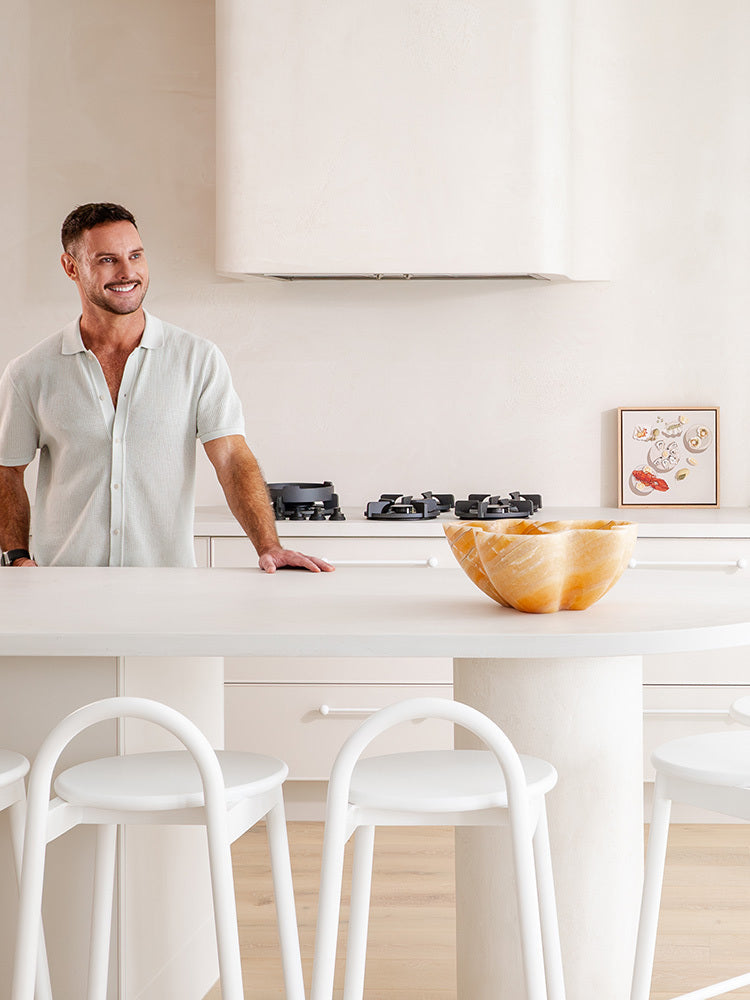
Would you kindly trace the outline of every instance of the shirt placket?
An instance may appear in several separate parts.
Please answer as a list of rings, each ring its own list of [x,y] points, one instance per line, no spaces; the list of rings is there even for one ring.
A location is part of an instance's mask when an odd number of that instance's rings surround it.
[[[113,404],[101,366],[93,353],[89,352],[91,363],[91,371],[104,418],[111,435],[110,490],[110,520],[109,527],[110,543],[109,566],[124,566],[125,546],[126,460],[126,436],[133,389],[141,363],[143,351],[137,348],[128,358],[123,373],[116,408]]]

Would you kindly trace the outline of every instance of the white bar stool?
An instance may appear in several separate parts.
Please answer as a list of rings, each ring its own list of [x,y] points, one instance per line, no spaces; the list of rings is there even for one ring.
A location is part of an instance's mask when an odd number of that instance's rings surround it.
[[[28,759],[19,753],[0,748],[0,810],[8,810],[9,830],[17,879],[20,883],[24,832],[26,813],[26,800],[25,779],[30,767]],[[40,944],[38,952],[35,995],[37,1000],[52,1000],[51,988],[45,947],[40,922]]]
[[[282,792],[288,768],[281,760],[250,753],[215,752],[197,727],[177,711],[148,699],[121,697],[94,702],[72,713],[54,728],[40,748],[30,775],[12,1000],[32,1000],[37,957],[46,844],[80,823],[98,825],[87,1000],[104,1000],[106,993],[115,863],[117,824],[131,823],[206,825],[222,993],[224,1000],[243,1000],[243,995],[230,843],[265,816],[267,825],[286,991],[289,1000],[305,1000]],[[127,755],[92,760],[63,771],[54,782],[55,797],[50,801],[51,776],[61,752],[78,733],[101,721],[124,716],[158,724],[178,738],[187,750]]]
[[[661,745],[651,755],[656,772],[653,806],[646,858],[644,883],[630,1000],[649,1000],[672,801],[676,801],[750,821],[750,732],[725,731],[682,738]],[[750,972],[676,996],[672,1000],[704,1000],[730,992],[750,983]],[[750,724],[750,698],[742,698],[730,706],[730,716],[736,721]]]
[[[375,825],[429,826],[434,825],[509,825],[514,859],[521,939],[528,1000],[564,1000],[564,988],[544,796],[557,782],[557,771],[544,760],[518,755],[506,735],[490,719],[467,705],[442,699],[428,698],[404,701],[375,712],[345,742],[334,763],[328,790],[311,1000],[332,1000],[345,844],[355,831],[351,900],[343,1000],[361,1000],[363,993]],[[488,750],[421,751],[358,759],[375,737],[398,723],[426,718],[446,719],[474,733]]]

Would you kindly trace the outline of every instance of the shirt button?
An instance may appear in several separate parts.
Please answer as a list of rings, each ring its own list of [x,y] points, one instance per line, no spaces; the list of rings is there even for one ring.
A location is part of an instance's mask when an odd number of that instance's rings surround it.
[[[115,438],[115,444],[117,444],[121,443],[121,439],[118,437],[119,438]]]
[[[115,490],[119,489],[119,484],[116,483],[112,485]]]
[[[113,529],[112,532],[113,535],[119,535],[119,529]]]
[[[100,401],[101,400],[105,399],[104,398],[104,397],[101,393],[99,396]]]

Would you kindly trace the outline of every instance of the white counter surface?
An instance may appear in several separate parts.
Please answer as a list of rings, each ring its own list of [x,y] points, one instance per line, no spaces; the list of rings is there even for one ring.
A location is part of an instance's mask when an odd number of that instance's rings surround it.
[[[722,575],[668,571],[646,576],[627,572],[610,593],[589,610],[537,616],[502,608],[484,595],[456,569],[341,567],[335,573],[317,574],[288,570],[269,576],[256,569],[43,568],[0,572],[0,655],[147,656],[174,655],[540,657],[629,655],[750,644],[750,578],[739,570]]]
[[[545,507],[533,517],[538,521],[584,519],[626,520],[639,523],[639,537],[721,537],[750,538],[750,507],[684,510],[664,509],[622,509],[614,507]],[[404,521],[381,521],[369,520],[363,516],[363,508],[343,508],[346,520],[337,522],[285,521],[277,523],[279,534],[285,537],[422,537],[443,536],[443,523],[455,519],[446,513],[430,520]],[[195,532],[196,536],[243,536],[243,531],[226,507],[200,507],[196,509]]]
[[[553,761],[561,777],[550,797],[550,828],[568,993],[577,1000],[627,1000],[642,864],[642,654],[750,645],[750,581],[742,571],[627,573],[603,599],[586,611],[531,616],[494,604],[457,569],[344,567],[326,575],[286,570],[268,576],[255,569],[40,568],[0,571],[0,658],[30,657],[28,679],[11,686],[17,719],[35,715],[42,665],[59,656],[61,678],[69,675],[72,657],[120,657],[131,674],[161,677],[168,704],[181,696],[190,657],[233,655],[298,656],[453,656],[455,696],[491,716],[523,751]],[[515,917],[512,876],[496,843],[481,829],[462,832],[456,859],[459,989],[460,1000],[513,1000],[522,994],[522,975],[509,934],[488,950],[485,929],[508,925]],[[136,657],[185,657],[183,665],[139,667]],[[128,946],[138,953],[142,937],[131,929]]]

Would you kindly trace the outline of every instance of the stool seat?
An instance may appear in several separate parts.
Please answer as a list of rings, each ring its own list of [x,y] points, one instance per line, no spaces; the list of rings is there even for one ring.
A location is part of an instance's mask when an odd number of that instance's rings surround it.
[[[158,751],[155,752],[97,759],[85,762],[63,771],[54,782],[55,793],[70,804],[92,808],[150,812],[195,808],[204,805],[203,787],[199,771],[192,755],[186,751]],[[240,752],[216,751],[225,786],[225,799],[229,806],[250,797],[281,786],[288,773],[288,766],[282,761],[273,757]]]
[[[750,732],[733,732],[729,731],[696,735],[671,741],[658,747],[652,754],[652,761],[657,771],[673,777],[707,784],[734,787],[750,786]]]
[[[17,752],[4,749],[0,749],[0,787],[4,788],[25,777],[29,770],[30,764],[27,758]]]
[[[467,812],[496,807],[507,808],[508,800],[505,779],[497,757],[489,751],[475,750],[428,750],[361,758],[354,767],[349,794],[349,803],[382,810],[432,812]],[[519,754],[529,795],[543,795],[555,786],[557,779],[556,769],[544,760]]]

